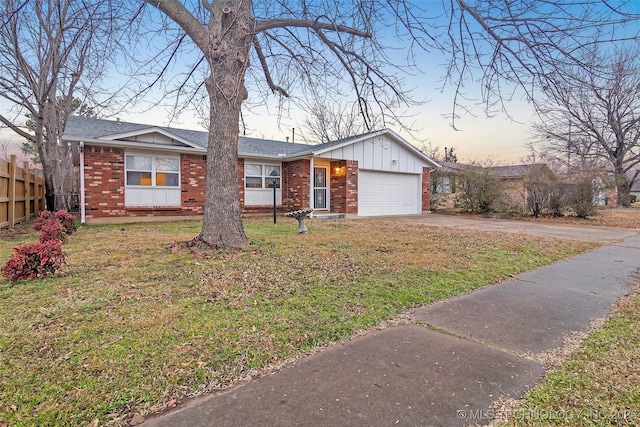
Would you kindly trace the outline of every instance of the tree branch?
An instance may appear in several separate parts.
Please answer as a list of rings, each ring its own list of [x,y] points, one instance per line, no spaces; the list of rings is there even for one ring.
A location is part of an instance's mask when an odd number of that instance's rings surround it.
[[[20,136],[30,141],[35,143],[37,141],[36,140],[35,136],[28,133],[24,131],[17,126],[11,121],[2,115],[0,113],[0,122],[1,122],[9,128]]]
[[[276,28],[289,28],[293,27],[302,28],[309,28],[317,31],[320,30],[326,30],[350,34],[365,38],[371,38],[374,36],[369,32],[363,31],[347,26],[330,23],[326,23],[315,20],[293,19],[272,19],[259,22],[256,24],[255,31],[257,33]]]
[[[258,39],[254,35],[253,40],[253,45],[264,73],[265,78],[268,85],[274,93],[276,92],[280,93],[283,97],[289,97],[289,95],[285,89],[279,86],[274,83],[265,57]]]

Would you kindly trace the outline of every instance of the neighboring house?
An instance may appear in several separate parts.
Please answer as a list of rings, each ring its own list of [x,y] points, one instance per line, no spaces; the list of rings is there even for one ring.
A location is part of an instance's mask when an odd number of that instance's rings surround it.
[[[630,193],[630,195],[634,196],[635,194],[636,198],[635,201],[640,201],[640,178],[636,179],[636,180],[631,188]]]
[[[238,180],[241,208],[244,213],[269,212],[273,207],[273,186],[275,181],[277,209],[286,211],[311,207],[316,215],[326,213],[356,216],[419,214],[430,209],[430,171],[440,166],[393,131],[382,130],[337,141],[316,145],[309,145],[242,137],[238,141]],[[76,159],[80,167],[80,197],[81,221],[89,223],[149,220],[157,216],[168,217],[201,216],[204,208],[207,132],[72,116],[68,121],[63,138],[78,147]]]
[[[528,200],[529,202],[529,191],[537,185],[548,185],[556,181],[556,175],[544,164],[522,164],[520,165],[498,166],[486,168],[492,173],[503,181],[504,189],[504,194],[502,202],[506,208],[525,213],[529,211]]]
[[[559,175],[559,180],[564,189],[565,193],[570,194],[575,186],[584,181],[590,181],[593,187],[593,204],[596,206],[616,206],[618,197],[615,182],[613,175],[605,170],[589,169],[572,171],[572,173]]]
[[[528,164],[490,167],[484,168],[477,165],[466,165],[458,163],[443,162],[441,167],[432,176],[432,190],[434,194],[434,198],[439,207],[451,208],[455,206],[456,196],[456,183],[466,170],[486,170],[501,180],[503,187],[503,195],[500,202],[505,209],[523,212],[528,212],[528,186],[536,182],[554,182],[556,178],[555,174],[544,164]]]
[[[437,206],[431,206],[434,208],[454,208],[456,203],[456,199],[457,182],[458,178],[464,171],[472,166],[460,164],[461,163],[444,161],[440,163],[441,167],[434,171],[431,176],[432,190],[432,202]]]

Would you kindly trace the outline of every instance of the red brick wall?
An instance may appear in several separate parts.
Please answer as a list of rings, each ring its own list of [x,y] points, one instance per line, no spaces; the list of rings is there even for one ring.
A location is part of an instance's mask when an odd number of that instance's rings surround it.
[[[430,209],[431,188],[430,181],[430,168],[426,167],[423,167],[422,180],[422,210],[423,212],[431,210]]]
[[[181,195],[182,207],[144,207],[126,208],[124,204],[124,185],[125,181],[124,160],[124,149],[86,145],[84,149],[85,195],[85,211],[87,219],[99,218],[138,217],[165,216],[186,216],[199,215],[203,213],[205,193],[206,163],[203,155],[182,154],[180,159],[181,165]]]
[[[199,215],[203,214],[205,199],[206,175],[206,156],[191,154],[182,154],[180,158],[181,182],[181,203],[182,207],[180,215]]]
[[[84,146],[85,196],[86,218],[120,217],[127,214],[124,208],[124,150],[120,148],[113,148],[93,146]]]
[[[346,165],[346,161],[341,160],[330,162],[330,207],[332,212],[339,213],[346,213],[346,192],[347,184]]]
[[[310,159],[303,159],[295,161],[283,163],[283,167],[282,186],[283,190],[282,195],[282,202],[283,208],[289,211],[308,208],[310,205]]]
[[[125,181],[124,162],[124,149],[86,145],[84,151],[85,161],[85,202],[87,219],[130,217],[175,216],[203,215],[205,201],[206,159],[205,155],[185,154],[180,155],[181,181],[181,208],[169,207],[145,207],[125,208],[124,203],[124,185]],[[282,180],[283,190],[283,209],[290,210],[309,207],[309,160],[301,160],[283,164]],[[244,207],[245,192],[244,181],[244,159],[238,159],[238,180],[242,213],[272,212],[272,206]]]
[[[358,210],[358,161],[353,161],[340,160],[330,162],[330,203],[331,211],[335,213],[357,214]]]
[[[347,161],[347,185],[346,214],[358,214],[358,161]]]

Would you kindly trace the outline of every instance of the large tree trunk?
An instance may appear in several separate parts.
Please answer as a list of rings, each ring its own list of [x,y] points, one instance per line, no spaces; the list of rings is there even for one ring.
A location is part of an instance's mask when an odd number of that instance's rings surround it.
[[[206,186],[203,225],[198,240],[210,247],[217,248],[237,248],[247,245],[249,242],[244,232],[240,207],[240,197],[238,183],[237,150],[240,108],[220,99],[223,95],[219,91],[220,76],[210,76],[205,82],[209,95],[211,105],[218,107],[211,108],[206,167]]]
[[[210,118],[207,159],[205,206],[202,230],[197,240],[212,248],[238,248],[250,244],[244,232],[240,207],[240,194],[238,184],[237,151],[241,105],[247,95],[244,78],[248,64],[248,54],[251,41],[252,20],[247,5],[233,13],[218,14],[219,20],[208,30],[214,33],[218,24],[221,30],[218,37],[210,37],[208,49],[205,55],[209,62],[211,73],[205,82],[210,102]]]
[[[624,172],[615,172],[615,180],[617,191],[617,207],[630,207],[630,184],[629,180],[627,176]]]

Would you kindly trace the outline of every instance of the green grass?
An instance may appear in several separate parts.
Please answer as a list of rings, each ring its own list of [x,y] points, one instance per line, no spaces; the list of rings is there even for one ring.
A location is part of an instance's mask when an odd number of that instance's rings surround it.
[[[101,424],[120,425],[135,413],[145,413],[163,407],[169,401],[227,386],[255,369],[264,369],[393,318],[408,309],[508,278],[509,276],[593,248],[592,244],[518,235],[428,227],[379,221],[309,221],[310,234],[298,235],[295,221],[282,221],[276,226],[261,218],[244,221],[252,245],[243,251],[191,252],[182,245],[179,251],[170,250],[174,243],[188,241],[199,232],[200,223],[190,222],[81,227],[63,248],[67,255],[67,264],[56,278],[16,283],[0,280],[0,425],[85,425],[97,419]],[[11,257],[12,247],[37,240],[36,232],[0,242],[0,263]]]
[[[576,351],[558,368],[551,371],[540,385],[527,394],[518,407],[510,410],[510,422],[503,425],[517,426],[640,426],[640,334],[640,296],[636,295],[622,303],[611,318],[600,328],[593,332],[580,348]]]

